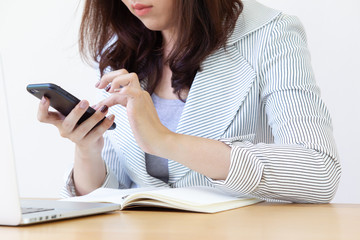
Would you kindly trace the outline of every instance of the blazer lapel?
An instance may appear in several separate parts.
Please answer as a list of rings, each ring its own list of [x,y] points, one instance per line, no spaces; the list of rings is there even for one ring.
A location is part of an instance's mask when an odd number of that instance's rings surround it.
[[[255,72],[234,46],[227,46],[226,50],[222,48],[207,58],[203,63],[200,70],[197,74],[192,85],[177,129],[177,133],[196,136],[213,139],[219,139],[224,133],[236,114],[255,78]],[[171,160],[169,162],[169,183],[173,183],[177,181],[186,174],[190,170],[181,164]]]
[[[131,129],[127,116],[126,108],[118,105],[116,110],[117,118],[117,128],[121,128],[117,132],[119,136],[117,136],[118,141],[120,141],[122,151],[126,159],[127,168],[131,169],[128,173],[133,182],[134,182],[139,186],[145,187],[146,186],[151,186],[164,187],[168,185],[162,181],[148,174],[147,172],[145,160],[145,154],[137,144]]]
[[[247,35],[260,28],[278,16],[281,12],[277,10],[267,7],[253,0],[244,0],[244,9],[239,17],[233,32],[227,41],[226,45],[226,49],[220,49],[206,59],[202,65],[202,71],[199,71],[194,80],[181,118],[178,127],[177,132],[179,133],[214,139],[219,139],[227,129],[247,94],[256,76],[255,71],[241,55],[234,45]],[[190,169],[174,161],[169,160],[169,183],[174,183],[187,174]]]
[[[234,46],[240,39],[254,31],[273,19],[281,12],[267,7],[255,1],[251,0],[244,0],[244,10],[241,14],[236,25],[233,33],[228,40],[226,49],[221,49],[212,54],[202,63],[201,70],[197,73],[188,96],[186,104],[177,129],[178,133],[185,134],[214,139],[219,139],[224,133],[239,109],[249,90],[256,76],[255,72]],[[119,107],[117,115],[117,125],[120,129],[118,138],[121,143],[122,149],[127,160],[127,164],[130,169],[129,174],[135,183],[141,186],[169,186],[160,180],[151,176],[147,173],[145,161],[145,154],[138,146],[132,133],[127,117],[126,108]],[[169,160],[169,184],[174,183],[187,174],[190,169],[176,162]],[[252,19],[252,21],[247,21],[247,19]]]

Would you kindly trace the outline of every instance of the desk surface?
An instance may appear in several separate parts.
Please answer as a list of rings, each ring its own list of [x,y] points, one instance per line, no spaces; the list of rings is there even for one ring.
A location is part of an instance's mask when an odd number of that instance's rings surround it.
[[[148,209],[120,211],[102,215],[67,220],[22,227],[0,227],[0,238],[15,240],[19,239],[34,240],[50,239],[55,240],[69,240],[82,239],[86,240],[99,239],[157,239],[250,239],[301,240],[312,239],[321,240],[344,239],[349,240],[360,239],[360,204],[326,204],[322,205],[302,204],[283,204],[262,203],[250,206],[215,214],[204,214],[165,210]]]

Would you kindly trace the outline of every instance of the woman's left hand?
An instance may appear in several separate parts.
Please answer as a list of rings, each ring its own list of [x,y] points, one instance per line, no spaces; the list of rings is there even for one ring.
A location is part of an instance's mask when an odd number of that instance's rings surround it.
[[[97,106],[107,105],[109,107],[120,104],[126,108],[129,122],[136,140],[140,148],[147,153],[156,155],[158,151],[163,145],[162,143],[173,133],[169,130],[161,123],[149,93],[141,88],[137,74],[131,73],[124,69],[111,72],[104,75],[96,86],[97,88],[104,89],[113,94],[106,99],[100,102]]]

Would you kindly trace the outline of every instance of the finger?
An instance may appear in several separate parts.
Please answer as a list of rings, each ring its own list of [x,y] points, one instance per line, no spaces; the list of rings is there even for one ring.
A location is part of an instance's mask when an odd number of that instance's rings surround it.
[[[109,107],[109,108],[115,105],[119,104],[123,106],[126,106],[127,98],[127,96],[122,94],[112,94],[107,98],[99,102],[94,108],[96,110],[98,110],[100,107],[105,105]]]
[[[70,136],[71,132],[73,132],[75,128],[77,123],[86,111],[89,106],[89,105],[88,101],[84,100],[83,100],[79,102],[75,107],[67,116],[64,120],[62,124],[61,129],[59,129],[60,133],[61,136],[66,137]]]
[[[87,134],[84,139],[86,141],[92,141],[99,138],[101,136],[111,127],[114,122],[115,117],[112,113],[111,115],[107,116],[102,123]]]
[[[134,80],[130,78],[129,74],[125,74],[123,75],[119,75],[113,79],[113,80],[111,84],[109,89],[105,88],[108,92],[113,93],[115,89],[118,89],[123,87],[129,85],[131,81],[133,81]]]
[[[128,71],[125,69],[120,69],[115,71],[114,71],[104,74],[100,80],[97,84],[97,88],[102,89],[109,85],[111,82],[112,84],[113,79],[120,75],[128,74]]]
[[[104,105],[99,109],[89,118],[77,127],[74,131],[72,135],[72,141],[76,142],[80,140],[85,137],[88,133],[92,131],[92,130],[105,116],[108,110],[108,106]]]
[[[54,124],[52,125],[57,125],[58,122],[64,118],[60,113],[56,112],[51,112],[49,111],[50,101],[46,97],[42,97],[42,98],[39,104],[38,110],[37,117],[40,122]]]
[[[117,95],[129,98],[137,98],[141,96],[145,91],[140,88],[136,88],[129,86],[122,87],[124,88],[119,89],[118,93],[120,93]]]
[[[126,86],[129,86],[137,88],[141,88],[138,77],[136,73],[128,73],[130,74],[121,75],[116,77],[113,81],[109,90],[109,92],[114,93],[112,92],[117,92],[122,88]]]

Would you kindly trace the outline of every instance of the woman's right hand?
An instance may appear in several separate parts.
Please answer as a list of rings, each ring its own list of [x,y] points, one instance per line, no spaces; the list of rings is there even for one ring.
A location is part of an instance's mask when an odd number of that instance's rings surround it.
[[[47,123],[55,125],[58,129],[61,136],[69,139],[74,142],[79,150],[86,150],[90,154],[95,152],[93,151],[101,151],[103,146],[103,135],[106,130],[111,126],[114,121],[114,115],[108,116],[100,125],[95,128],[94,127],[97,123],[103,119],[107,112],[108,108],[106,105],[100,106],[94,114],[88,119],[81,124],[77,126],[77,122],[86,111],[90,104],[85,100],[80,101],[80,103],[71,111],[69,115],[65,117],[61,113],[57,112],[53,112],[49,111],[50,102],[48,98],[43,97],[40,102],[38,110],[38,119],[40,122]]]
[[[107,106],[100,106],[92,116],[78,126],[76,124],[81,117],[86,111],[89,105],[87,101],[83,100],[72,110],[68,116],[64,116],[58,112],[49,111],[50,101],[46,98],[43,97],[39,105],[38,114],[38,120],[41,122],[52,124],[57,127],[61,136],[69,139],[76,144],[75,153],[75,157],[73,173],[74,184],[77,195],[81,195],[89,193],[102,185],[106,175],[105,164],[101,157],[101,153],[104,143],[103,133],[114,123],[114,115],[109,116],[100,124],[94,128],[97,123],[103,119],[107,112],[108,108]]]

